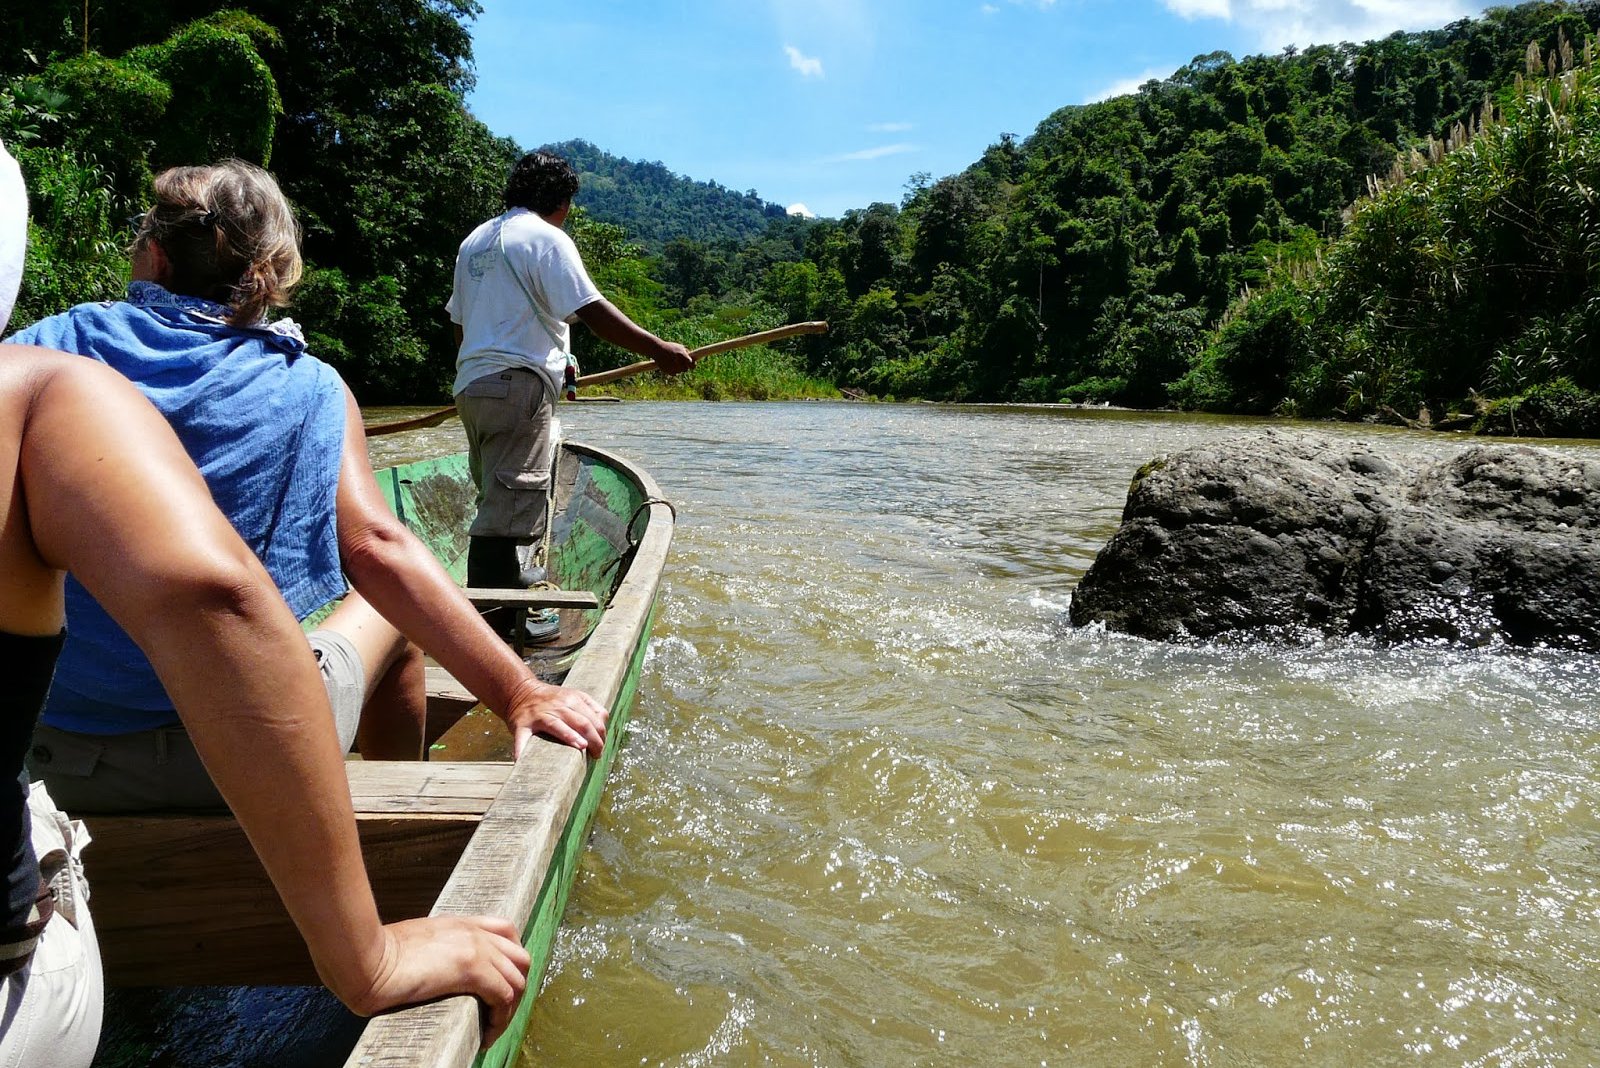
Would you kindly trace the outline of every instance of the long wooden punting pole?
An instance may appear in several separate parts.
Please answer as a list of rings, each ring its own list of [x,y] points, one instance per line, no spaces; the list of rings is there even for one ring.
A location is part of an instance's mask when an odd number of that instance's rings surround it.
[[[721,353],[802,335],[824,333],[830,328],[826,321],[813,321],[786,325],[773,329],[709,344],[690,351],[689,356],[695,361]],[[451,405],[423,415],[393,422],[369,425],[365,428],[366,436],[371,437],[436,426],[456,414],[456,407]],[[655,369],[654,361],[643,361],[622,367],[578,377],[576,381],[578,386],[592,386],[608,383]]]
[[[829,325],[825,320],[792,324],[728,340],[713,343],[690,351],[689,356],[696,362],[703,358],[733,350],[773,342],[795,336],[822,333],[829,329]],[[653,361],[642,361],[622,367],[577,377],[577,386],[593,386],[607,383],[653,370],[657,367]]]
[[[365,436],[370,437],[379,436],[412,430],[430,428],[439,425],[456,414],[456,407],[452,405],[419,416],[378,424],[368,425],[365,429]]]

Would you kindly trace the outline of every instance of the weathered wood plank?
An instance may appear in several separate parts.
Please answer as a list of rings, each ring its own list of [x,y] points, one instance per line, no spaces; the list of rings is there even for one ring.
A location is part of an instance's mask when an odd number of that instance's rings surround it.
[[[108,986],[317,983],[304,945],[237,823],[228,814],[99,816],[87,819],[96,842],[85,854],[86,872],[95,891],[95,916]],[[364,856],[379,910],[386,921],[427,914],[473,833],[512,771],[508,763],[436,764],[354,761],[348,767]]]
[[[493,607],[510,606],[531,608],[584,609],[599,609],[601,605],[595,594],[586,590],[502,589],[467,587],[462,591],[474,605],[480,607]]]
[[[497,796],[510,776],[511,762],[461,762],[417,763],[393,761],[349,761],[345,766],[358,819],[382,814],[399,815],[458,815],[481,816]]]
[[[424,744],[430,748],[425,751],[425,760],[431,753],[431,747],[443,737],[479,704],[476,698],[443,668],[430,664],[425,669],[426,715]]]
[[[95,921],[102,940],[102,956],[107,986],[314,984],[318,981],[302,941],[237,823],[227,816],[113,817],[90,821],[96,848],[85,852],[86,875],[95,889]],[[363,849],[380,915],[387,921],[425,915],[448,877],[477,824],[477,818],[456,814],[431,817],[381,816],[357,820]],[[111,840],[119,844],[115,851],[104,848]]]
[[[425,683],[428,698],[432,700],[437,699],[447,701],[467,703],[469,707],[478,703],[476,697],[443,668],[430,664],[425,669]]]
[[[535,739],[527,748],[497,800],[484,817],[440,895],[431,914],[485,914],[509,917],[520,925],[529,916],[583,778],[585,758],[569,747]],[[456,1066],[470,1064],[480,1042],[479,1005],[474,998],[459,997],[383,1016],[371,1020],[346,1064],[366,1068],[397,1066]]]
[[[528,923],[525,944],[534,956],[532,972],[542,977],[549,963],[556,936],[589,835],[589,829],[602,802],[603,790],[621,746],[609,744],[601,759],[590,764],[574,808],[551,861],[551,868]],[[625,731],[636,692],[655,612],[654,604],[633,653],[632,662],[623,679],[622,689],[612,703],[613,719],[610,730],[619,736]],[[479,1059],[476,1068],[506,1068],[517,1060],[532,1012],[534,998],[525,998],[518,1006],[505,1036]]]

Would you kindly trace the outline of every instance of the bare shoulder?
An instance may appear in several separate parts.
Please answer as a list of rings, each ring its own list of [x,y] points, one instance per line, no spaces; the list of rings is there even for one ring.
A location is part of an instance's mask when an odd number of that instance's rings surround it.
[[[8,383],[19,377],[37,374],[78,363],[91,362],[84,359],[54,350],[30,345],[6,342],[0,345],[0,373]]]
[[[0,379],[8,392],[26,386],[35,391],[55,384],[88,386],[123,381],[120,375],[91,359],[54,350],[30,345],[7,343],[0,345]]]
[[[70,450],[110,434],[132,441],[147,442],[152,435],[164,438],[171,433],[164,419],[134,385],[117,372],[92,359],[33,346],[0,344],[0,403],[11,418],[8,425],[27,429],[30,438],[43,433],[51,447]]]
[[[90,362],[81,358],[34,346],[9,344],[0,345],[0,405],[9,417],[27,413],[39,395],[60,377],[72,377],[76,372],[76,365]],[[20,430],[23,420],[19,418],[7,418],[6,425]]]
[[[139,399],[138,391],[123,376],[93,359],[30,345],[0,344],[0,380],[8,394],[22,389],[31,401],[45,392],[74,394],[87,390],[114,403],[120,403],[130,398]]]

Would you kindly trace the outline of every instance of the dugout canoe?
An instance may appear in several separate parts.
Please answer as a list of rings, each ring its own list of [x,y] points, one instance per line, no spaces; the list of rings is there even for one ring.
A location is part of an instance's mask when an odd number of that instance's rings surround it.
[[[604,755],[593,762],[568,747],[537,739],[513,765],[506,730],[440,669],[429,669],[429,761],[347,763],[368,870],[385,921],[427,914],[496,914],[518,923],[534,962],[529,988],[510,1029],[492,1049],[481,1054],[478,1004],[460,997],[357,1022],[316,983],[306,951],[236,823],[227,815],[157,814],[90,818],[94,843],[85,856],[109,991],[107,1033],[96,1065],[346,1066],[353,1068],[495,1068],[514,1063],[606,778],[625,735],[657,607],[659,585],[673,531],[673,512],[648,474],[616,454],[568,443],[559,459],[550,564],[561,589],[562,634],[534,652],[541,676],[586,690],[612,710]],[[461,581],[473,498],[464,454],[383,469],[377,477],[394,510]]]

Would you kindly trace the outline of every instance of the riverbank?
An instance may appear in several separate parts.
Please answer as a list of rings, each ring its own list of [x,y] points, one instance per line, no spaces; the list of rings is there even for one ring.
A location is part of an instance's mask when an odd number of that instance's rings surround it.
[[[1514,441],[1544,440],[1587,444],[1600,442],[1600,434],[1569,434],[1545,432],[1540,420],[1514,417],[1516,410],[1495,409],[1502,417],[1481,420],[1406,418],[1390,409],[1386,413],[1361,419],[1313,419],[1297,416],[1243,416],[1231,413],[1167,408],[1142,409],[1106,403],[989,401],[960,402],[874,396],[827,383],[763,361],[764,366],[741,369],[702,367],[673,379],[651,374],[580,390],[579,400],[682,401],[855,401],[874,404],[1116,413],[1130,415],[1181,416],[1287,426],[1374,427],[1428,431],[1443,435]],[[364,408],[369,423],[385,423],[438,413],[436,404]],[[713,359],[737,362],[737,354],[726,354]]]
[[[1557,440],[1590,443],[1600,441],[1600,422],[1575,422],[1554,417],[1544,403],[1529,403],[1529,397],[1478,400],[1476,414],[1455,411],[1435,420],[1425,407],[1414,420],[1387,406],[1376,414],[1356,419],[1320,418],[1296,415],[1250,415],[1200,408],[1137,408],[1103,402],[968,402],[980,406],[1009,407],[1048,410],[1208,416],[1217,418],[1258,420],[1269,425],[1274,423],[1337,426],[1378,426],[1504,440]],[[914,400],[907,403],[956,403]],[[876,397],[855,398],[879,401]]]

